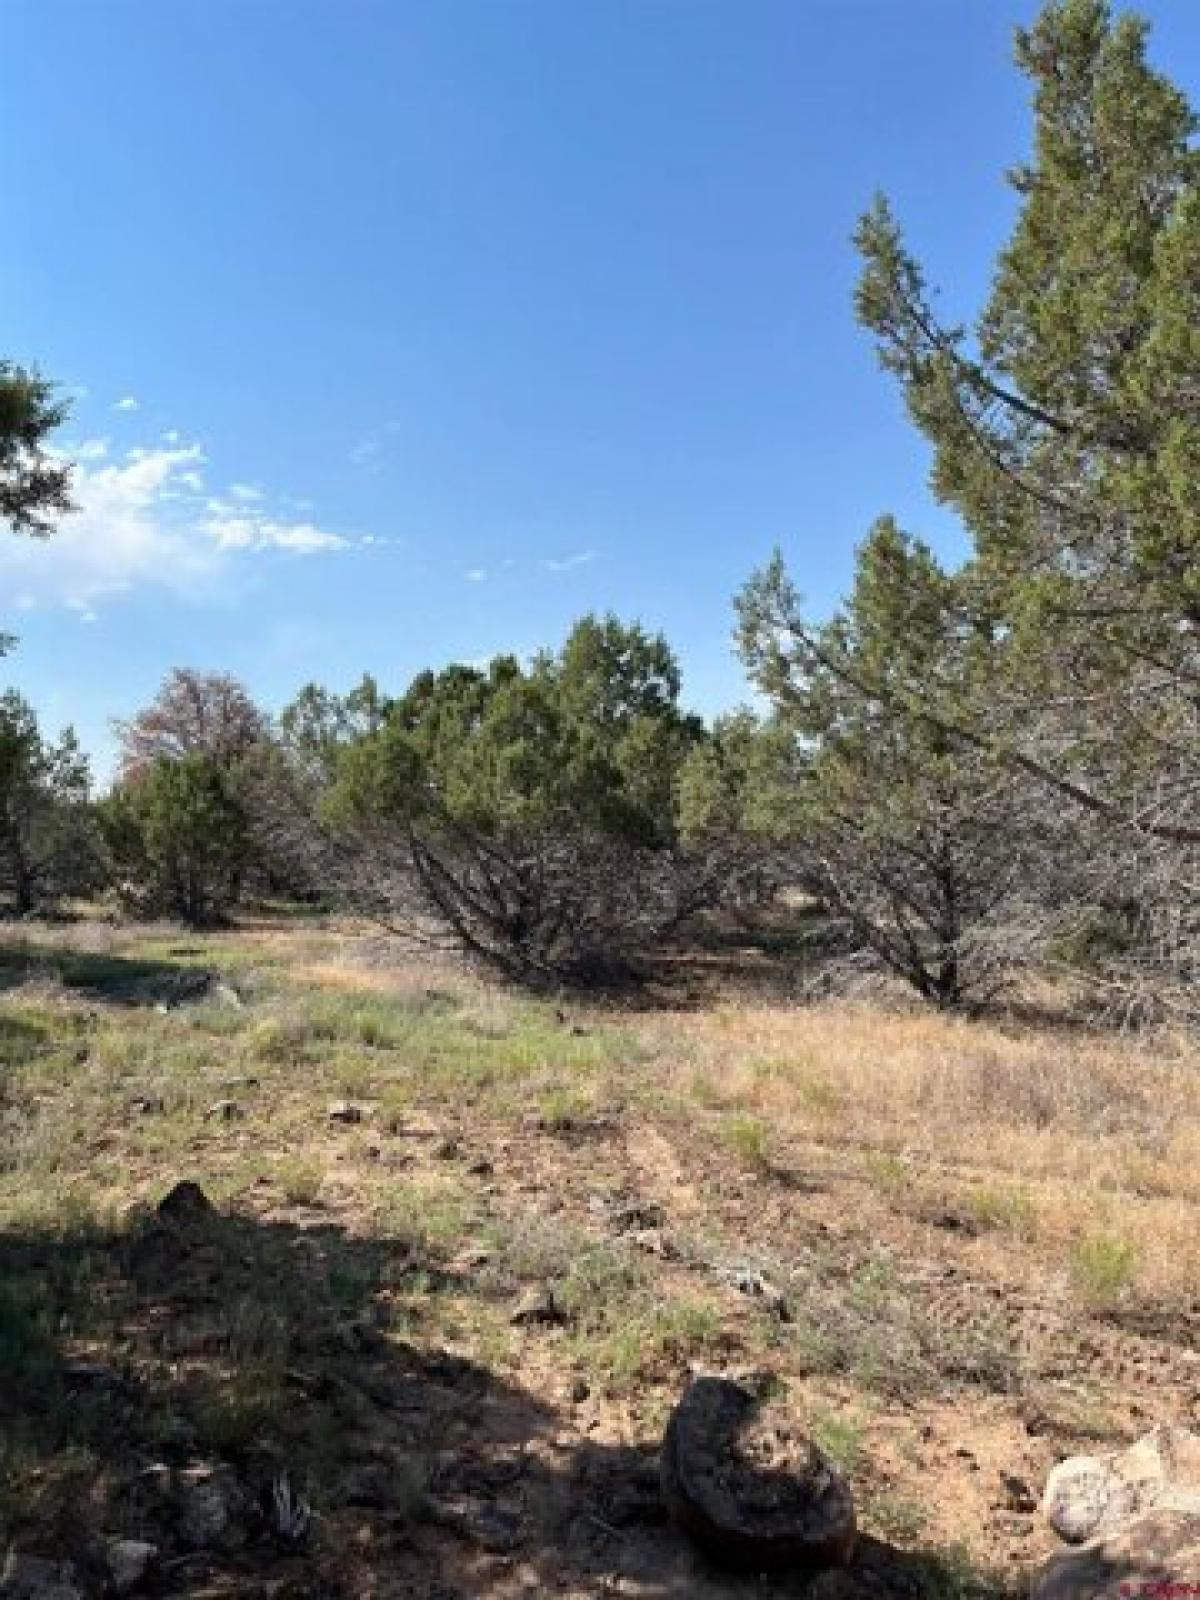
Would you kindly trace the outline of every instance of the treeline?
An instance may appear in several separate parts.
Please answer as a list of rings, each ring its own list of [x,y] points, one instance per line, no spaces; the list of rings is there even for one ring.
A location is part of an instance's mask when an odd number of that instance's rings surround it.
[[[594,979],[632,960],[705,907],[756,904],[787,887],[824,911],[830,946],[848,962],[890,969],[939,1006],[985,1001],[1028,970],[1073,973],[1122,1016],[1195,1015],[1200,937],[1200,166],[1196,118],[1183,94],[1147,62],[1145,25],[1094,0],[1055,0],[1017,41],[1017,60],[1032,84],[1035,124],[1031,160],[1012,174],[1020,210],[984,307],[970,328],[946,322],[886,203],[879,200],[860,224],[857,308],[931,453],[934,492],[961,517],[972,552],[955,571],[886,517],[862,544],[852,591],[832,618],[813,620],[779,557],[751,579],[737,601],[738,644],[761,707],[704,725],[681,709],[678,667],[665,640],[610,618],[584,617],[557,653],[423,674],[393,699],[368,679],[346,696],[311,685],[272,722],[229,680],[177,673],[154,705],[124,728],[122,768],[112,795],[93,807],[74,744],[45,745],[20,701],[4,702],[4,887],[21,908],[101,877],[132,907],[209,920],[261,887],[329,896],[416,936],[454,943],[525,978]]]

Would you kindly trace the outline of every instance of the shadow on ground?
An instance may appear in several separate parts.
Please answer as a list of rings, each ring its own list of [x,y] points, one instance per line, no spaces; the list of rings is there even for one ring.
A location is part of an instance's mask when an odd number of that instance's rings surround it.
[[[0,945],[0,995],[38,981],[57,982],[86,1000],[130,1007],[172,1006],[206,998],[216,980],[209,970],[163,961],[106,953],[83,952],[45,947],[32,942],[13,940]]]
[[[665,1520],[652,1450],[611,1447],[587,1438],[566,1396],[534,1394],[420,1336],[433,1298],[465,1289],[456,1269],[406,1240],[355,1237],[313,1211],[280,1219],[213,1212],[200,1203],[165,1220],[154,1212],[115,1230],[83,1230],[68,1237],[0,1234],[0,1540],[22,1552],[72,1560],[88,1595],[101,1594],[104,1537],[149,1538],[163,1554],[151,1594],[363,1600],[614,1594],[666,1600],[799,1594],[794,1584],[729,1577],[704,1565]],[[949,1596],[999,1593],[943,1560],[909,1554],[867,1539],[851,1572],[828,1576],[802,1592],[827,1600],[858,1595]],[[278,1513],[281,1481],[287,1504],[312,1506],[308,1534],[293,1547]]]

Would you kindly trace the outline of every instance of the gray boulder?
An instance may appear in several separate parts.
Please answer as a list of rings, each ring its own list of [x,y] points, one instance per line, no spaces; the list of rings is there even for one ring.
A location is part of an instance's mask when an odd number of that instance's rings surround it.
[[[1146,1511],[1157,1509],[1200,1513],[1200,1437],[1184,1427],[1159,1426],[1125,1450],[1101,1456],[1076,1456],[1059,1463],[1048,1476],[1042,1502],[1043,1515],[1066,1543],[1079,1544],[1113,1533],[1124,1523]]]

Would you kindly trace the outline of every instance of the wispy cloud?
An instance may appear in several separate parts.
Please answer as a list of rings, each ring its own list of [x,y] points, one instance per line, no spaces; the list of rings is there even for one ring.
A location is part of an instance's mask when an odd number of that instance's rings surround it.
[[[234,483],[229,486],[228,493],[232,499],[244,503],[260,503],[266,498],[263,490],[255,485],[243,483]]]
[[[288,522],[251,511],[232,512],[223,507],[211,515],[202,525],[220,550],[229,551],[236,550],[259,551],[270,549],[288,550],[300,553],[311,553],[345,548],[350,543],[345,537],[325,530],[310,522]]]
[[[352,445],[349,451],[349,458],[352,464],[361,468],[372,470],[378,469],[391,441],[400,432],[401,424],[395,421],[387,421],[379,427],[372,430]]]
[[[553,572],[564,572],[595,561],[595,551],[587,550],[562,558],[548,558],[542,561],[542,566],[547,570]]]
[[[130,393],[118,399],[114,404],[113,409],[119,412],[134,412],[140,409],[140,401]]]
[[[478,566],[467,570],[464,575],[467,581],[474,583],[481,583],[487,580],[487,570]]]
[[[193,594],[218,581],[232,562],[270,551],[309,556],[341,549],[353,541],[308,517],[296,518],[274,509],[263,494],[262,503],[212,497],[207,490],[208,461],[200,445],[172,435],[175,442],[133,447],[115,455],[105,440],[89,438],[65,454],[72,462],[75,511],[64,517],[47,540],[11,537],[0,541],[0,591],[18,594],[22,607],[65,606],[86,622],[95,621],[103,599],[138,587],[155,586]]]

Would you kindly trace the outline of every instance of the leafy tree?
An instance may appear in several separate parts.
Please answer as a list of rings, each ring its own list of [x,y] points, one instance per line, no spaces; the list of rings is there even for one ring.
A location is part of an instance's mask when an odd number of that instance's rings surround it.
[[[126,902],[151,912],[168,910],[193,923],[215,920],[238,902],[261,851],[254,824],[261,772],[268,762],[269,722],[241,684],[231,676],[177,669],[169,676],[153,702],[128,721],[116,724],[121,743],[118,778],[107,814],[108,836],[122,871]],[[220,832],[207,843],[201,835],[208,821]]]
[[[53,386],[39,374],[6,361],[0,361],[0,517],[13,531],[41,536],[51,531],[54,517],[71,509],[69,467],[54,458],[47,449],[47,436],[65,420],[66,406],[56,396]]]
[[[88,765],[70,728],[54,743],[43,738],[33,708],[15,691],[0,696],[0,886],[19,915],[64,895],[83,892],[96,886],[102,871],[99,844],[90,808],[90,781]]]
[[[332,783],[339,753],[348,746],[380,731],[390,708],[390,701],[381,692],[374,678],[365,673],[359,684],[344,695],[338,695],[315,683],[305,685],[279,716],[280,741],[293,760],[314,777]]]
[[[127,721],[116,722],[120,745],[120,780],[129,781],[161,760],[178,760],[193,754],[205,755],[224,768],[234,767],[267,739],[268,721],[242,685],[228,674],[205,674],[189,669],[175,669],[163,684],[153,702]]]
[[[218,923],[237,900],[245,864],[245,814],[238,773],[213,755],[195,750],[176,759],[161,757],[131,780],[115,788],[102,807],[102,821],[122,897],[131,908],[144,915],[172,914],[197,927]]]

